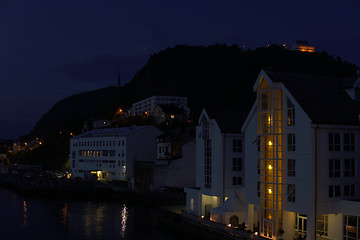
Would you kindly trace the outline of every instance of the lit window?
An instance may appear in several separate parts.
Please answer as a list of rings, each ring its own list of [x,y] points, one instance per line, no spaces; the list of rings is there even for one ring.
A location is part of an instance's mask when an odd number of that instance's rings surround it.
[[[329,176],[330,178],[337,177],[341,177],[341,164],[340,159],[329,159]]]
[[[328,236],[328,216],[327,214],[325,215],[319,215],[317,218],[317,234],[320,236]]]
[[[344,177],[354,177],[355,175],[355,159],[344,159]]]
[[[295,126],[295,107],[293,103],[287,98],[287,104],[288,114],[287,125],[290,126]]]
[[[304,237],[306,235],[307,229],[307,215],[305,215],[297,213],[295,217],[295,230]]]
[[[288,146],[288,151],[295,151],[296,147],[295,146],[295,134],[287,134]]]
[[[340,133],[329,133],[329,151],[339,151],[341,150],[340,139]]]
[[[359,237],[358,233],[360,233],[360,217],[358,216],[348,215],[344,215],[344,228],[343,239],[346,240],[355,240],[359,239]]]
[[[288,190],[287,194],[287,198],[289,202],[295,202],[295,184],[288,184],[288,189],[286,190]]]
[[[170,116],[172,120],[173,119],[175,118],[175,115],[172,115]]]
[[[344,151],[355,151],[355,134],[353,133],[344,133],[343,139],[344,141]]]
[[[190,201],[190,210],[193,211],[194,211],[194,198],[191,198]]]

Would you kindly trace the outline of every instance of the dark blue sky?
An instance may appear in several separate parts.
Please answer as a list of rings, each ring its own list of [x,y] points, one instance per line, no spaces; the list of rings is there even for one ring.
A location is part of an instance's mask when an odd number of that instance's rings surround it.
[[[146,62],[150,55],[164,49],[178,44],[197,45],[209,45],[217,43],[236,44],[252,49],[274,43],[291,45],[296,40],[307,40],[315,46],[317,51],[326,51],[330,54],[354,63],[360,66],[360,1],[356,0],[335,1],[331,0],[310,1],[216,0],[186,0],[178,1],[160,0],[133,0],[129,1],[117,0],[63,0],[59,1],[39,0],[0,0],[0,27],[1,31],[0,44],[0,139],[16,138],[29,132],[40,118],[45,113],[58,101],[73,94],[105,87],[116,84],[116,77],[119,66],[123,83],[129,81]]]

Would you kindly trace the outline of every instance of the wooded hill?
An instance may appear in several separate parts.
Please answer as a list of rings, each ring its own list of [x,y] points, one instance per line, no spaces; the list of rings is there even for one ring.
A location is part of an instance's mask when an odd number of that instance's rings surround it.
[[[356,71],[356,65],[343,61],[340,57],[334,58],[325,52],[317,53],[308,53],[291,51],[279,46],[274,45],[267,47],[244,51],[235,45],[230,46],[217,44],[212,46],[187,46],[181,45],[164,50],[152,55],[145,66],[139,71],[129,83],[122,87],[110,87],[74,95],[60,101],[53,106],[38,122],[29,135],[33,136],[42,137],[59,131],[80,133],[84,121],[92,117],[103,117],[111,120],[118,108],[129,108],[133,102],[155,95],[171,95],[187,97],[193,120],[196,120],[202,108],[223,109],[236,109],[249,110],[256,98],[252,88],[261,69],[277,71],[344,77],[354,75]]]

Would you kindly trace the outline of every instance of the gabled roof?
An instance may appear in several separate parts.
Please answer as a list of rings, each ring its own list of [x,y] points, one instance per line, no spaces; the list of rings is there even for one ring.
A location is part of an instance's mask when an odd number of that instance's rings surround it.
[[[239,110],[206,110],[207,113],[210,118],[215,120],[223,133],[241,133],[241,129],[244,122],[247,116],[248,112]]]
[[[313,123],[334,124],[359,125],[360,102],[352,100],[352,98],[343,90],[342,79],[323,76],[314,76],[290,73],[284,73],[266,72],[273,82],[279,82],[283,84],[293,96],[313,122]]]
[[[76,136],[71,139],[75,139],[87,137],[101,137],[112,136],[117,137],[126,136],[130,134],[148,127],[149,126],[131,126],[131,127],[111,128],[95,129]]]

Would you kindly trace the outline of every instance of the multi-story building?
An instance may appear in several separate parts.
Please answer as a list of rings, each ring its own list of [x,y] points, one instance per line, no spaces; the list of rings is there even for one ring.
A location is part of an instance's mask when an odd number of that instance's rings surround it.
[[[360,118],[360,103],[357,98],[359,80],[353,79],[351,86],[346,89],[342,89],[342,80],[335,78],[284,73],[278,73],[261,71],[254,86],[254,90],[257,94],[257,99],[242,128],[245,135],[245,166],[246,224],[249,229],[259,232],[264,237],[275,239],[279,238],[288,239],[360,239],[360,202],[355,200],[360,199]]]
[[[241,127],[246,116],[246,113],[238,111],[209,111],[203,110],[200,116],[198,124],[196,128],[196,187],[192,188],[185,188],[187,194],[186,198],[187,212],[201,217],[210,218],[210,210],[219,206],[228,198],[233,189],[242,189],[245,183],[244,178],[244,136],[241,132]],[[222,219],[218,221],[224,223],[229,221],[229,219]]]
[[[72,177],[79,177],[84,178],[95,177],[99,180],[116,180],[127,181],[132,179],[134,175],[134,166],[135,162],[153,162],[156,157],[156,137],[164,133],[153,126],[131,126],[133,127],[110,128],[98,129],[92,130],[74,137],[70,141],[70,170]]]
[[[133,115],[142,115],[147,114],[151,115],[153,112],[155,107],[162,104],[165,105],[171,105],[184,109],[189,113],[189,110],[187,106],[187,98],[185,97],[169,96],[154,96],[150,97],[132,104],[131,113]]]

